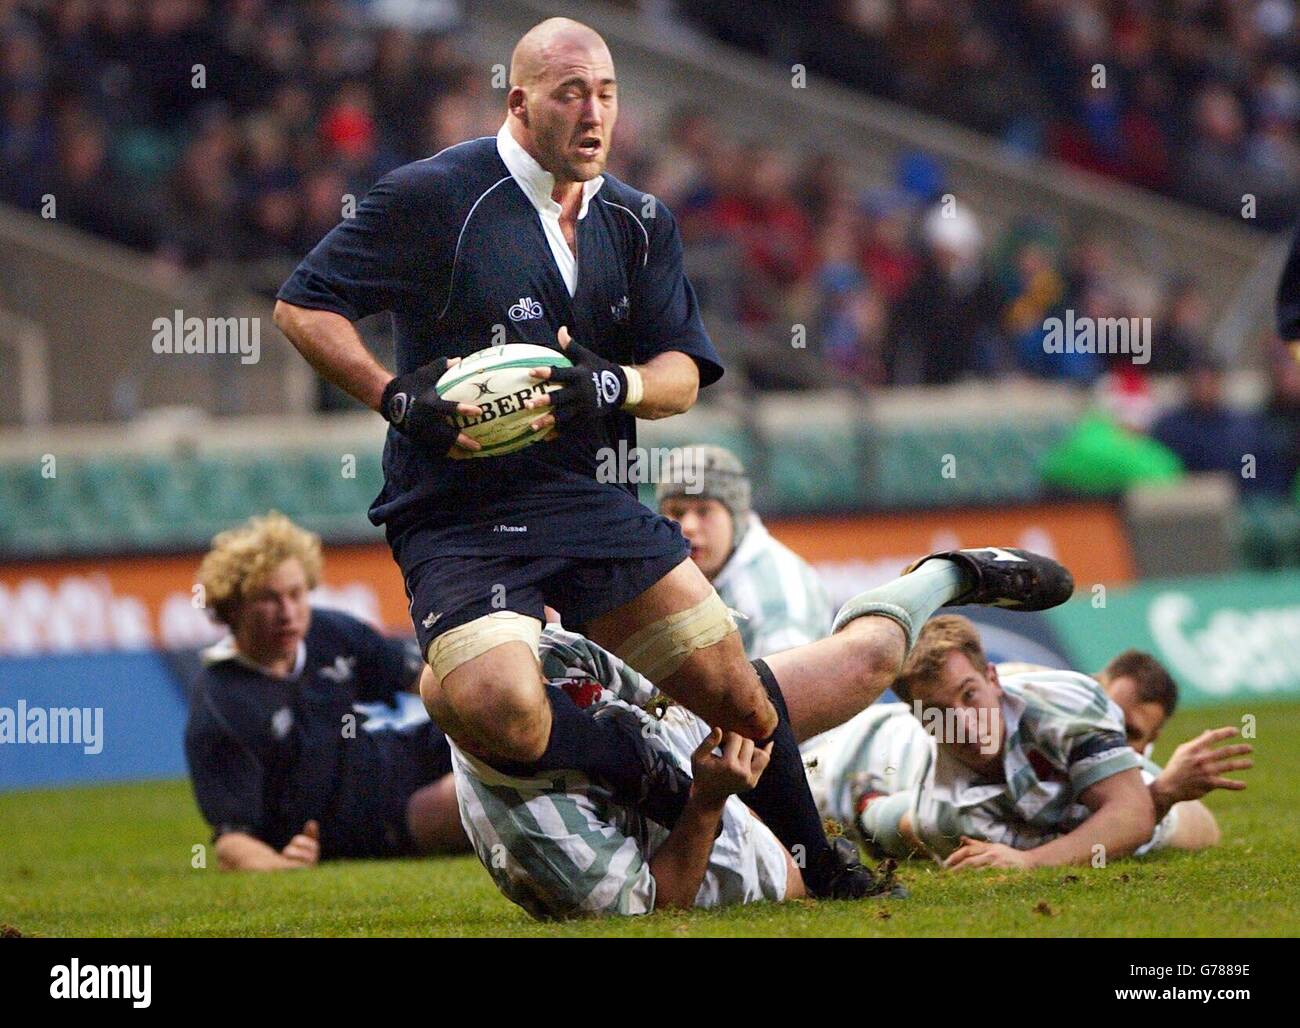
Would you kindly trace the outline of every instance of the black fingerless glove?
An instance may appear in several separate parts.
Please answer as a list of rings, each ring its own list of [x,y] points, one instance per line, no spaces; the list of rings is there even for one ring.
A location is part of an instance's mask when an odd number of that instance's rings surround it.
[[[457,402],[441,399],[436,392],[436,384],[447,369],[449,361],[445,358],[438,358],[409,373],[395,377],[384,390],[380,410],[385,419],[399,432],[416,442],[442,455],[448,453],[460,434],[460,429],[449,419],[457,414]]]
[[[628,399],[628,377],[623,367],[604,358],[575,342],[570,342],[565,352],[573,364],[572,368],[553,368],[549,381],[559,384],[560,388],[550,393],[549,402],[557,427],[579,419],[591,419],[609,416],[619,410]]]

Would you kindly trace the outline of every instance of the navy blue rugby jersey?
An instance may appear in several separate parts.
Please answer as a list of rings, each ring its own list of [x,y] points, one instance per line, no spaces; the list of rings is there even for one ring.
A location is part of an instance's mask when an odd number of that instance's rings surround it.
[[[408,372],[439,356],[461,356],[504,341],[557,347],[557,329],[567,325],[574,340],[618,364],[642,363],[667,350],[685,352],[697,362],[703,387],[722,376],[720,360],[703,326],[693,290],[682,269],[682,239],[667,207],[606,173],[577,224],[577,282],[572,296],[547,240],[538,209],[503,160],[497,138],[483,136],[395,170],[380,180],[359,204],[355,216],[340,223],[310,252],[277,295],[297,306],[336,312],[352,321],[386,310],[394,319],[398,373]],[[499,457],[457,460],[429,452],[390,428],[384,451],[385,483],[369,512],[372,523],[387,525],[390,541],[412,528],[429,529],[440,553],[656,558],[682,545],[676,528],[638,502],[635,484],[597,481],[600,449],[636,446],[635,418],[622,412],[599,423],[562,430],[558,440]]]
[[[405,728],[366,729],[358,704],[393,702],[397,693],[413,686],[422,665],[416,646],[402,640],[385,638],[369,626],[344,612],[314,608],[295,676],[278,679],[240,660],[231,648],[213,647],[194,686],[185,736],[185,749],[195,796],[202,813],[217,835],[230,831],[244,831],[281,850],[310,818],[321,822],[322,857],[374,855],[384,852],[384,826],[401,821],[409,794],[440,777],[441,734],[429,721]]]

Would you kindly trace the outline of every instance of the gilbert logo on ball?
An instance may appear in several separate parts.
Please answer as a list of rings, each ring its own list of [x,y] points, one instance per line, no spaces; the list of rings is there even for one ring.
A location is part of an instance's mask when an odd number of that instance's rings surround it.
[[[542,367],[571,367],[571,361],[558,350],[534,344],[514,343],[490,347],[469,355],[442,375],[435,387],[440,398],[479,406],[484,413],[477,417],[456,416],[452,421],[466,434],[481,444],[482,449],[473,453],[473,457],[491,457],[515,452],[542,438],[548,430],[534,431],[529,424],[543,412],[523,407],[529,399],[542,396],[560,386],[530,378],[529,371]]]

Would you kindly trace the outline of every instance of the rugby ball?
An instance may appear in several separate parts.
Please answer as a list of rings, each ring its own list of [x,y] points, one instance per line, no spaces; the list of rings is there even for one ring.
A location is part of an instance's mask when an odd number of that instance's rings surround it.
[[[474,457],[499,456],[517,451],[539,440],[549,430],[533,431],[529,424],[544,412],[523,407],[527,400],[544,395],[560,386],[529,377],[529,371],[542,367],[571,367],[571,361],[558,350],[534,344],[514,343],[495,346],[475,352],[447,370],[436,383],[436,391],[440,398],[479,406],[484,412],[478,417],[455,416],[452,420],[466,435],[480,443],[482,449],[472,453]]]

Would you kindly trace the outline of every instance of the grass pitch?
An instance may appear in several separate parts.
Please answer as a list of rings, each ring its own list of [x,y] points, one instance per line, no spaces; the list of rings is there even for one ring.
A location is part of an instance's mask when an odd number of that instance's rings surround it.
[[[1149,859],[1114,861],[1107,867],[949,874],[915,861],[900,872],[913,894],[909,901],[767,904],[719,911],[667,912],[640,918],[546,924],[536,923],[501,897],[473,858],[328,863],[314,870],[263,875],[221,873],[208,851],[209,868],[193,868],[194,848],[209,841],[185,781],[0,794],[0,925],[27,935],[48,936],[915,936],[1216,936],[1300,934],[1300,891],[1295,890],[1295,855],[1300,848],[1296,782],[1300,780],[1300,706],[1248,704],[1179,713],[1164,733],[1156,757],[1166,759],[1177,743],[1202,730],[1256,716],[1256,767],[1244,776],[1251,784],[1242,794],[1213,793],[1208,801],[1225,833],[1219,848],[1202,854],[1163,854]]]

